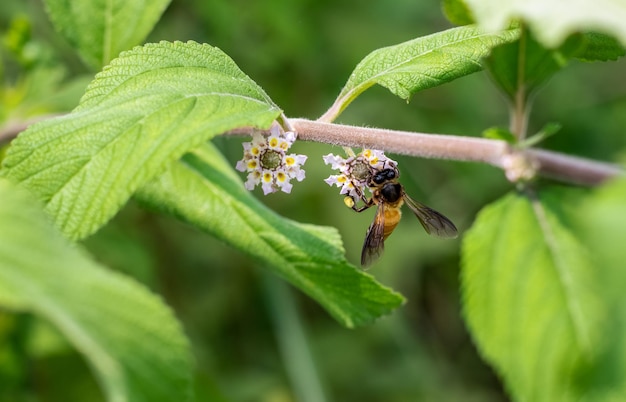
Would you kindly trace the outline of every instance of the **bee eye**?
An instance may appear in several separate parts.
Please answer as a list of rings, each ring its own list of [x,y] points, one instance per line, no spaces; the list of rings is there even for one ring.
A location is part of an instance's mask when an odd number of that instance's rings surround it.
[[[372,181],[376,184],[381,184],[385,181],[387,180],[387,179],[384,173],[382,172],[373,176]]]

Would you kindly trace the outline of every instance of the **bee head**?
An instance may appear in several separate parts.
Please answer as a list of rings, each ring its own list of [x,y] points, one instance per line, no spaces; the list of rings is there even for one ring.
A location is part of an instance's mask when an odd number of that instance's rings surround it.
[[[371,182],[375,185],[380,185],[388,181],[394,180],[399,177],[399,172],[395,166],[391,168],[387,168],[377,171],[373,174],[371,178]]]

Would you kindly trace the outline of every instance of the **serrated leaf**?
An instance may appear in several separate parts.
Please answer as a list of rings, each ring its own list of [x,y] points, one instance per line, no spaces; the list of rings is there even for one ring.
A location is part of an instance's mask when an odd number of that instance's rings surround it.
[[[162,171],[168,163],[179,158],[188,150],[228,130],[244,126],[267,128],[281,112],[259,86],[242,72],[229,57],[217,48],[192,42],[184,43],[161,42],[136,48],[115,60],[91,83],[78,108],[71,114],[31,126],[12,143],[4,162],[3,174],[28,188],[47,204],[46,208],[67,237],[77,239],[91,234],[112,217],[138,187]]]
[[[185,401],[191,399],[191,357],[188,343],[171,311],[161,300],[137,283],[119,274],[107,270],[95,263],[75,246],[68,244],[52,226],[41,208],[26,192],[0,178],[0,284],[0,305],[14,310],[30,312],[50,322],[84,355],[94,371],[108,401],[131,402]]]
[[[520,32],[515,28],[496,33],[487,34],[474,26],[462,26],[419,38],[393,46],[378,49],[368,55],[358,64],[329,112],[335,117],[353,100],[364,91],[375,84],[383,86],[399,97],[408,100],[415,92],[443,84],[458,78],[481,70],[481,59],[489,54],[495,46],[515,40]]]
[[[559,204],[548,196],[532,201],[522,195],[511,194],[482,210],[472,228],[466,233],[462,250],[462,278],[464,313],[474,339],[485,358],[494,365],[503,378],[515,401],[560,401],[575,400],[577,389],[572,385],[580,366],[589,361],[596,337],[597,324],[600,320],[597,281],[584,247],[560,221],[555,207]]]
[[[346,262],[339,234],[335,229],[298,223],[278,216],[253,197],[243,186],[239,178],[212,145],[207,144],[184,157],[183,162],[174,163],[165,173],[143,187],[138,196],[141,201],[158,209],[172,214],[202,229],[247,254],[315,299],[344,326],[351,327],[366,324],[400,306],[404,301],[403,297],[380,284],[372,277]]]
[[[554,48],[560,45],[570,35],[578,32],[595,31],[613,36],[626,46],[626,4],[621,0],[573,1],[567,0],[465,0],[478,24],[488,31],[495,31],[506,28],[512,20],[521,19],[527,23],[540,42],[549,48]]]
[[[99,70],[122,52],[140,44],[154,27],[169,4],[171,0],[118,0],[96,1],[45,0],[46,8],[53,24],[58,31],[65,36],[68,41],[75,46],[82,57],[93,69]]]

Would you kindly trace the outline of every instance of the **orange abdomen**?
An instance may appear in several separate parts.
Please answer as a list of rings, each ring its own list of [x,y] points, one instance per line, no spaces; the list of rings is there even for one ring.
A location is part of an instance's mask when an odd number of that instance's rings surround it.
[[[398,224],[401,218],[401,211],[399,207],[394,208],[385,206],[384,213],[384,230],[383,228],[384,239],[386,239],[394,230]]]

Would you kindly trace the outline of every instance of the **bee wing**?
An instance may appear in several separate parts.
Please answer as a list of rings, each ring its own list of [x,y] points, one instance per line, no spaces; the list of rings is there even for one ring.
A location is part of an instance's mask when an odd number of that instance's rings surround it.
[[[384,250],[384,208],[383,203],[381,200],[377,205],[376,215],[373,221],[369,227],[363,245],[361,257],[361,264],[363,267],[367,267],[381,256]]]
[[[458,231],[454,224],[445,216],[429,207],[410,198],[407,194],[403,192],[403,199],[416,216],[427,233],[434,236],[442,238],[456,238],[458,235]]]

